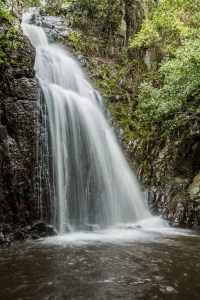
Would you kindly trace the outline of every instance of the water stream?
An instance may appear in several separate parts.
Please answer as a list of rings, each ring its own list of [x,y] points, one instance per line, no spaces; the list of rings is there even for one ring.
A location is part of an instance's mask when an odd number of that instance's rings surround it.
[[[36,55],[35,70],[40,83],[45,104],[47,109],[50,137],[50,143],[49,150],[52,154],[52,160],[49,167],[51,193],[52,218],[51,222],[60,233],[75,231],[84,229],[88,226],[101,229],[119,224],[137,222],[150,216],[147,206],[143,198],[138,184],[124,156],[113,131],[110,127],[103,112],[103,100],[97,91],[90,85],[82,71],[76,62],[68,52],[57,45],[49,45],[47,38],[42,28],[24,23],[22,27],[24,33],[36,48]]]

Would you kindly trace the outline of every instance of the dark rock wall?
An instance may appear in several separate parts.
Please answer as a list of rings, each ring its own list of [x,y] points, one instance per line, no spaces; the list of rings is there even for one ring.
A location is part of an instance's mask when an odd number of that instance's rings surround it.
[[[40,210],[38,192],[40,188],[40,181],[38,168],[38,164],[40,153],[38,147],[39,134],[41,130],[40,120],[38,114],[39,85],[34,71],[35,53],[35,49],[30,43],[27,37],[23,36],[20,32],[9,25],[9,27],[4,24],[0,29],[0,33],[7,42],[6,46],[3,50],[6,56],[4,63],[0,63],[0,245],[8,244],[16,239],[22,240],[30,236],[36,237],[38,233],[42,233],[45,229],[45,225],[35,225],[35,222],[42,218]]]
[[[146,140],[138,139],[127,149],[127,153],[131,160],[135,164],[141,181],[147,192],[150,210],[156,215],[160,215],[169,222],[170,225],[176,227],[183,227],[196,228],[200,226],[200,138],[198,127],[196,132],[185,131],[185,136],[172,139],[167,139],[164,141],[155,136],[150,137]]]
[[[35,198],[35,180],[36,174],[35,170],[36,162],[36,144],[35,117],[38,94],[38,86],[37,81],[34,77],[33,65],[34,67],[35,50],[30,44],[27,38],[23,37],[21,42],[23,46],[22,50],[18,49],[21,60],[26,61],[22,64],[15,64],[6,66],[3,75],[0,96],[0,107],[1,111],[0,130],[0,155],[1,163],[0,167],[1,175],[1,188],[0,211],[0,230],[5,231],[5,228],[10,227],[10,232],[16,228],[23,227],[37,219],[37,202]],[[12,49],[9,55],[12,56]]]
[[[31,44],[28,38],[22,34],[17,27],[21,19],[20,8],[18,6],[18,17],[12,25],[4,23],[0,30],[0,34],[6,42],[3,48],[5,55],[4,63],[0,63],[0,169],[0,247],[8,245],[15,240],[23,240],[29,238],[35,239],[41,236],[56,234],[51,226],[45,226],[51,219],[51,215],[49,177],[47,173],[47,167],[49,159],[47,130],[48,124],[46,117],[46,110],[39,84],[34,72],[35,54],[35,49]],[[45,30],[51,43],[54,39],[57,29],[63,37],[68,34],[64,25],[64,21],[58,18],[42,17],[36,13],[33,16],[32,24],[38,22],[38,25],[44,25]],[[9,11],[13,11],[11,3],[16,8],[12,1],[8,1],[11,6]],[[21,5],[23,1],[18,1]]]

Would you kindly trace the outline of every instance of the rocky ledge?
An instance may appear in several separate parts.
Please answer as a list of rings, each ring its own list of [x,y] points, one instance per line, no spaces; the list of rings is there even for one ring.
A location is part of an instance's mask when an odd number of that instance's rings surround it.
[[[56,42],[60,37],[68,37],[71,31],[72,30],[68,28],[66,22],[63,18],[60,17],[46,16],[42,10],[40,9],[37,10],[37,11],[31,14],[32,15],[28,17],[28,23],[33,25],[42,27],[44,30],[48,38],[50,43]]]

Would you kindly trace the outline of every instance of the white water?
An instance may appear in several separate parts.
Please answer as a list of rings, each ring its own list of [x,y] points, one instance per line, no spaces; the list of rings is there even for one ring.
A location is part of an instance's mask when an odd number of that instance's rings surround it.
[[[50,179],[52,192],[52,224],[62,233],[84,229],[87,224],[97,224],[101,229],[121,223],[133,223],[151,217],[146,204],[143,198],[137,181],[129,166],[107,121],[102,111],[102,100],[100,96],[87,81],[79,66],[69,53],[54,45],[49,45],[43,29],[39,27],[22,23],[23,33],[28,36],[32,43],[36,48],[36,56],[35,69],[42,89],[47,110],[51,144],[49,148],[52,153]]]

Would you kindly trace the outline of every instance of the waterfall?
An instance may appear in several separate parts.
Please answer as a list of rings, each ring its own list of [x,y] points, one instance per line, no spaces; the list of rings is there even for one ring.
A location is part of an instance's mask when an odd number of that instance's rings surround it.
[[[89,83],[79,66],[69,53],[57,45],[49,45],[47,38],[42,28],[22,22],[23,33],[28,36],[31,42],[36,48],[35,70],[40,84],[47,112],[48,123],[49,149],[52,158],[50,162],[48,172],[50,179],[52,214],[50,222],[62,233],[79,230],[97,223],[100,229],[120,223],[133,223],[150,216],[146,203],[142,196],[138,183],[127,162],[115,136],[108,123],[103,113],[103,100],[99,94]]]

